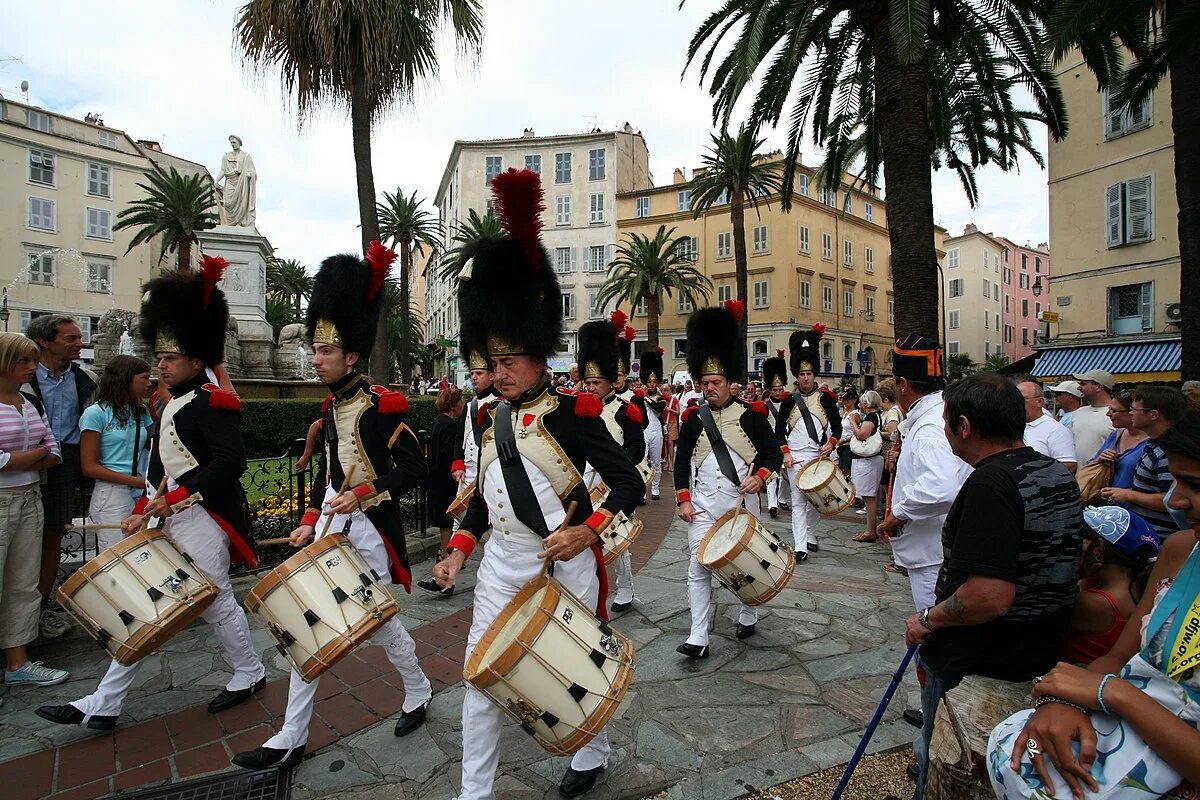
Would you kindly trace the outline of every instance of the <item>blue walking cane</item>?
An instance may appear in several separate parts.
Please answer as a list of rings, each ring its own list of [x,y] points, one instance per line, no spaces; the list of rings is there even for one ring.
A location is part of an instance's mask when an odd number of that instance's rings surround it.
[[[902,679],[913,656],[918,646],[914,644],[908,648],[883,697],[864,733],[830,800],[839,800],[844,792],[857,765],[860,761],[892,698]]]

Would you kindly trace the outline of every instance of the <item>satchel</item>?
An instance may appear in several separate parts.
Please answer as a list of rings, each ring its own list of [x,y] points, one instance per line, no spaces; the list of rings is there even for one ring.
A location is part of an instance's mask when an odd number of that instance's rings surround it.
[[[1078,468],[1075,477],[1079,486],[1081,505],[1103,504],[1100,494],[1101,490],[1110,486],[1114,475],[1114,464],[1110,462],[1097,461]]]
[[[882,450],[883,442],[878,415],[875,415],[875,430],[864,440],[860,440],[852,434],[849,440],[849,447],[854,458],[869,458],[879,455]]]

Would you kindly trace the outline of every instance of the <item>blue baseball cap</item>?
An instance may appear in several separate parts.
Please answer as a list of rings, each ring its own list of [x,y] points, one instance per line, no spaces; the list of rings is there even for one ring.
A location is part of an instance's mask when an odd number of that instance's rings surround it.
[[[1159,536],[1154,529],[1143,517],[1120,506],[1088,506],[1083,511],[1084,520],[1092,530],[1126,556],[1141,561],[1148,561],[1158,556],[1161,544]]]

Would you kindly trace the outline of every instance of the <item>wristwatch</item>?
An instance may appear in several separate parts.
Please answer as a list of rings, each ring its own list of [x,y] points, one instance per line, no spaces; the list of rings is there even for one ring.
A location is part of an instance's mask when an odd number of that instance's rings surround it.
[[[932,607],[927,607],[918,613],[918,623],[932,633],[935,629],[929,621],[929,614]]]

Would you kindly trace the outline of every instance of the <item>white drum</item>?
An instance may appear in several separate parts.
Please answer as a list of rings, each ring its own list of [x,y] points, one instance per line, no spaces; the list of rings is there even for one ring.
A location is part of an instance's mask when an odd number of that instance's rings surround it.
[[[713,573],[721,584],[732,591],[748,606],[760,605],[774,598],[789,582],[795,566],[794,553],[778,536],[760,524],[754,516],[743,508],[738,507],[728,512],[717,520],[701,542],[698,554],[699,563]]]
[[[155,652],[174,635],[185,628],[216,599],[219,590],[185,553],[181,553],[164,533],[158,530],[146,530],[123,539],[85,564],[63,582],[57,595],[61,603],[119,664],[129,666]]]
[[[593,508],[598,507],[607,497],[610,491],[609,487],[601,480],[597,476],[597,481],[590,491],[590,497]],[[645,489],[643,490],[648,492],[654,476],[655,472],[647,458],[635,465],[643,481]]]
[[[631,546],[643,530],[643,522],[639,519],[631,519],[623,512],[618,512],[609,526],[601,536],[601,546],[606,565],[612,563]]]
[[[467,484],[446,509],[446,514],[460,524],[465,516],[470,502],[477,490],[477,480],[475,478]]]
[[[548,752],[563,755],[577,752],[601,731],[619,707],[633,676],[634,648],[628,639],[612,629],[552,577],[544,574],[525,585],[485,631],[464,668],[464,677],[523,727]]]
[[[853,484],[840,470],[834,461],[827,458],[816,458],[803,465],[797,474],[796,481],[797,486],[821,515],[829,516],[841,513],[853,504],[855,496]]]
[[[278,642],[277,647],[305,682],[310,682],[373,635],[384,623],[398,612],[398,605],[378,574],[369,568],[344,535],[334,534],[318,539],[266,574],[248,593],[245,600],[246,609],[259,615]]]

